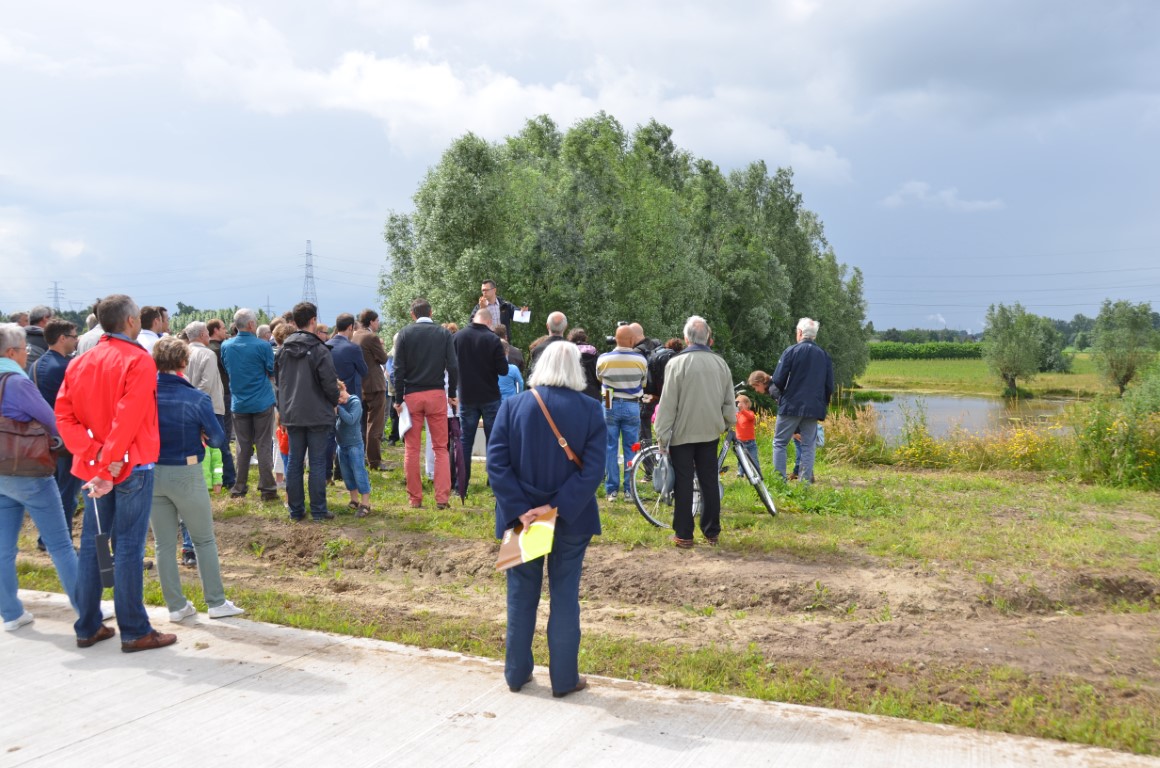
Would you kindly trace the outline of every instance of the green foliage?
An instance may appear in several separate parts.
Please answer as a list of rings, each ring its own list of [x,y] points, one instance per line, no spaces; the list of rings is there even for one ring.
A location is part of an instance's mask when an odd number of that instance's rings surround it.
[[[1149,302],[1133,305],[1129,302],[1105,300],[1095,323],[1093,351],[1097,364],[1104,375],[1123,395],[1127,386],[1139,371],[1155,358],[1160,335],[1153,327],[1153,315]]]
[[[1111,485],[1132,486],[1154,489],[1160,488],[1160,362],[1146,370],[1137,386],[1130,387],[1121,399],[1101,398],[1073,409],[1073,422],[1076,434],[1078,473],[1086,479]]]
[[[822,342],[833,357],[838,383],[849,384],[868,362],[861,273],[841,265],[824,237],[821,220],[803,208],[787,168],[772,174],[760,161],[725,175],[710,161],[694,158],[673,144],[670,129],[652,120],[631,132],[603,111],[561,132],[547,115],[530,119],[519,133],[493,145],[471,134],[456,139],[418,187],[412,213],[390,213],[384,232],[392,260],[381,281],[385,325],[397,328],[407,321],[409,302],[418,295],[431,300],[436,320],[463,323],[477,300],[480,280],[494,278],[504,299],[532,308],[532,324],[512,327],[514,345],[524,347],[541,334],[548,311],[564,311],[571,327],[584,327],[596,340],[612,333],[619,320],[640,322],[649,336],[663,339],[678,336],[689,314],[703,314],[714,329],[715,346],[740,377],[756,368],[771,369],[783,349],[793,342],[793,329],[799,316],[817,317],[822,325]]]
[[[984,358],[993,372],[1001,378],[1005,385],[1006,391],[1013,394],[1017,391],[1017,379],[1032,379],[1039,370],[1041,349],[1039,317],[1025,311],[1021,304],[1017,303],[1010,307],[1001,304],[990,306],[987,313],[984,347]]]
[[[190,322],[197,321],[204,322],[214,318],[222,319],[228,329],[233,321],[234,316],[240,307],[236,306],[217,309],[199,309],[178,301],[178,313],[170,315],[170,331],[175,334],[183,330]],[[261,309],[255,309],[258,325],[269,323],[270,317]]]
[[[983,344],[975,342],[934,342],[912,343],[884,341],[869,344],[869,359],[875,360],[922,359],[928,360],[939,359],[981,359],[983,355]]]

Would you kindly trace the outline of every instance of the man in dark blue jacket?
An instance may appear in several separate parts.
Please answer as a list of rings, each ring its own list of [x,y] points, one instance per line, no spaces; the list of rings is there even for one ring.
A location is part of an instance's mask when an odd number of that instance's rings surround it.
[[[829,400],[834,390],[834,374],[831,358],[815,341],[819,326],[818,321],[802,317],[796,327],[797,343],[783,352],[772,377],[772,383],[781,392],[773,446],[775,470],[785,479],[787,463],[787,445],[796,432],[801,434],[801,480],[812,484],[817,423],[825,418]]]

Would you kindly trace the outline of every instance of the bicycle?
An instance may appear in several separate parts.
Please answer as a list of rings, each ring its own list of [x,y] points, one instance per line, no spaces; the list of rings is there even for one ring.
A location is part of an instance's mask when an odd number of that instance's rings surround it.
[[[672,527],[661,517],[671,520],[673,501],[673,491],[666,488],[662,478],[653,474],[661,463],[662,452],[658,444],[641,448],[634,457],[630,471],[629,494],[641,515],[652,525],[662,528]],[[737,439],[734,431],[731,427],[726,433],[717,460],[718,477],[722,476],[727,470],[725,462],[731,450],[736,456],[744,478],[751,484],[770,516],[777,516],[776,507],[769,491],[763,482],[760,472]],[[694,477],[693,515],[698,515],[702,504],[701,491],[698,480]],[[718,481],[718,492],[723,498],[724,486]]]

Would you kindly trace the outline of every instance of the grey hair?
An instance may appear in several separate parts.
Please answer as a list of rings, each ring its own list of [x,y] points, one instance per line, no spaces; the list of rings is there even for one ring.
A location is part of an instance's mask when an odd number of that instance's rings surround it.
[[[0,356],[5,356],[10,349],[24,350],[26,347],[26,332],[24,328],[13,322],[14,323],[0,323]]]
[[[586,380],[581,364],[580,352],[575,344],[564,340],[547,345],[536,363],[533,371],[527,382],[528,386],[555,386],[568,388],[577,391],[583,391],[586,387]]]
[[[29,324],[36,325],[45,320],[54,317],[53,309],[45,305],[39,305],[32,307],[29,311]]]
[[[239,331],[243,331],[247,329],[251,326],[257,326],[257,317],[254,310],[247,308],[241,308],[235,312],[234,319],[234,325]]]
[[[263,324],[257,327],[256,335],[260,338],[267,340],[271,337],[271,327],[267,324]]]
[[[561,312],[556,311],[549,314],[546,325],[548,332],[554,335],[562,335],[567,326],[567,317]]]
[[[98,322],[97,317],[95,313],[90,313],[87,317],[85,322],[87,330],[91,330],[97,326]]]
[[[208,329],[206,323],[201,321],[192,321],[185,327],[184,331],[187,338],[190,342],[197,341],[204,335],[208,335]]]
[[[815,339],[817,335],[820,325],[818,321],[806,317],[802,317],[798,322],[796,328],[802,332],[803,339]]]
[[[689,344],[707,345],[711,334],[710,328],[707,322],[700,316],[693,315],[687,319],[683,332]]]

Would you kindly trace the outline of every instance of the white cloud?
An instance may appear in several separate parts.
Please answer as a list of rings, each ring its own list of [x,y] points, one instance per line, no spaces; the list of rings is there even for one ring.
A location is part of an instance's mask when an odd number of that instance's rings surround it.
[[[950,187],[936,191],[926,182],[912,180],[905,183],[896,191],[880,201],[883,206],[889,208],[900,208],[916,205],[931,209],[939,209],[967,213],[1002,209],[1005,205],[1001,199],[979,200],[968,200],[960,198],[958,188]]]
[[[925,316],[927,320],[935,323],[936,325],[944,327],[946,326],[946,320],[944,316],[940,313],[936,313],[934,314]]]
[[[430,51],[431,36],[424,34],[418,34],[413,37],[413,48],[417,51]]]
[[[86,245],[83,239],[57,239],[50,243],[51,249],[66,260],[74,260],[85,252]]]

